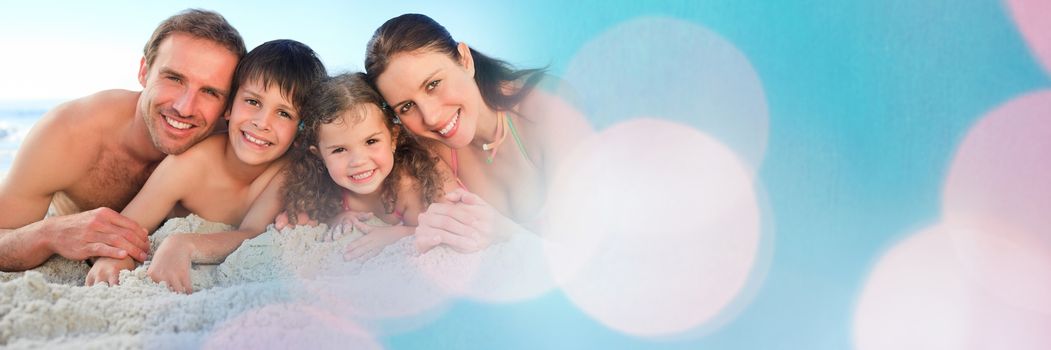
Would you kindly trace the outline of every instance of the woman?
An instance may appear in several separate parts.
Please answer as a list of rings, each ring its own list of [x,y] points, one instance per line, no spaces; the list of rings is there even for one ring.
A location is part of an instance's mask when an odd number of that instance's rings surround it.
[[[546,187],[553,177],[560,158],[571,150],[576,141],[588,136],[591,132],[585,118],[562,100],[535,88],[544,76],[542,69],[514,70],[505,62],[486,56],[462,43],[454,41],[445,28],[427,16],[416,14],[406,14],[387,21],[374,34],[367,47],[365,69],[371,81],[406,128],[427,144],[443,161],[447,162],[461,182],[461,189],[447,195],[448,203],[433,203],[420,218],[416,233],[418,247],[422,252],[442,242],[461,252],[477,251],[496,241],[508,239],[518,224],[535,232],[543,215]]]

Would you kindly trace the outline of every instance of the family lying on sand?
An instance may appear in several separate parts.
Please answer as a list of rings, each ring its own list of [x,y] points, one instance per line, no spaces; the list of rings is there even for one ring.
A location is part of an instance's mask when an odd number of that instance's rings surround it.
[[[171,235],[153,252],[147,275],[178,292],[191,293],[190,264],[221,262],[244,242],[264,232],[268,226],[329,224],[331,239],[353,228],[367,234],[346,247],[347,260],[369,255],[404,237],[412,236],[420,253],[442,244],[460,252],[473,252],[505,239],[520,226],[537,233],[544,216],[545,189],[563,155],[591,131],[584,117],[558,98],[536,88],[545,76],[542,69],[517,70],[454,40],[444,27],[425,15],[407,14],[389,20],[376,30],[366,47],[365,72],[330,76],[312,48],[293,40],[271,40],[248,52],[238,32],[218,13],[189,9],[162,22],[145,45],[138,76],[143,91],[107,90],[57,106],[43,117],[25,139],[0,189],[0,271],[30,270],[56,255],[93,264],[84,283],[117,285],[120,271],[132,269],[149,258],[149,235],[167,218],[195,214],[207,220],[232,225],[237,230],[204,234],[190,233]],[[373,217],[389,224],[373,227]]]

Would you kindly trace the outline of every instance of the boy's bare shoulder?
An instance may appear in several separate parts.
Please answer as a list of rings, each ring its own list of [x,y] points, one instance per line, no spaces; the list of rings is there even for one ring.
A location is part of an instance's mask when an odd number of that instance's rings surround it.
[[[227,134],[215,134],[207,137],[180,154],[166,156],[166,161],[174,162],[183,166],[192,166],[196,167],[198,164],[203,167],[216,162],[221,162],[227,145]]]
[[[273,181],[269,179],[278,179],[283,182],[287,174],[288,166],[290,163],[290,158],[288,154],[286,154],[271,162],[268,166],[264,173],[264,174],[268,179],[267,181]]]
[[[208,175],[221,170],[217,165],[223,161],[222,156],[224,150],[220,148],[225,144],[225,134],[210,136],[199,142],[183,153],[176,155],[170,155],[164,158],[153,173],[150,181],[155,181],[154,177],[163,182],[169,191],[193,191],[198,189],[194,186],[200,185],[202,180],[213,178]]]

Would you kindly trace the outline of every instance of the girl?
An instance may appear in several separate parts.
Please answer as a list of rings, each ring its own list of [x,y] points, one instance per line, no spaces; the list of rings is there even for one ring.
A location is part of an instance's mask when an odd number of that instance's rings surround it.
[[[228,133],[211,136],[180,155],[169,156],[159,164],[142,189],[121,213],[151,232],[157,228],[171,210],[178,205],[210,221],[240,226],[234,231],[200,234],[174,234],[166,238],[155,252],[147,273],[155,282],[166,282],[172,290],[185,293],[192,292],[189,271],[192,263],[220,263],[245,240],[260,235],[281,209],[282,172],[287,162],[283,156],[293,142],[299,124],[310,120],[300,120],[300,109],[313,86],[328,74],[313,50],[301,43],[290,40],[275,40],[263,44],[249,52],[240,62],[234,76],[233,95],[226,117],[229,122]],[[117,285],[120,270],[135,268],[135,262],[129,258],[123,259],[100,258],[94,263],[86,279],[87,286],[102,282]],[[166,125],[173,134],[188,129],[190,125],[170,118]],[[183,81],[175,75],[167,77],[167,83],[178,87]]]
[[[414,232],[418,216],[429,204],[439,199],[445,191],[455,187],[446,170],[441,169],[439,162],[396,123],[394,117],[383,108],[382,98],[369,86],[363,72],[332,77],[319,84],[305,110],[312,118],[305,126],[301,136],[302,142],[293,149],[286,198],[288,218],[293,224],[305,214],[311,218],[332,223],[348,222],[367,234],[348,245],[345,255],[346,259],[377,253],[381,248]],[[362,222],[372,215],[392,226],[373,227]]]
[[[376,30],[367,47],[365,65],[368,76],[408,130],[418,137],[436,145],[433,149],[449,166],[464,188],[445,196],[449,203],[432,204],[421,217],[416,242],[422,252],[442,242],[461,252],[474,251],[485,247],[495,240],[504,240],[521,223],[535,231],[542,216],[547,182],[551,181],[561,157],[568,153],[577,141],[588,136],[591,130],[583,116],[563,101],[535,88],[543,76],[543,70],[514,70],[505,62],[486,56],[462,43],[455,42],[445,28],[427,16],[416,14],[406,14],[389,20]]]

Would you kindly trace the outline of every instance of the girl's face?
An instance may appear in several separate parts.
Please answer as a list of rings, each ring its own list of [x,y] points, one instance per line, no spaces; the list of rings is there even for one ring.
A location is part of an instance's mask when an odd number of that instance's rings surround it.
[[[392,170],[394,161],[395,139],[382,118],[386,118],[377,105],[368,104],[364,106],[365,119],[355,122],[356,112],[360,112],[359,106],[355,106],[331,123],[321,125],[319,132],[319,144],[316,150],[321,157],[328,170],[330,177],[340,186],[358,194],[373,194]]]
[[[470,50],[462,42],[459,46],[461,58],[458,62],[445,54],[428,50],[421,50],[397,54],[392,57],[386,70],[376,80],[377,88],[406,127],[416,135],[439,141],[451,148],[460,148],[466,146],[473,140],[479,113],[485,106],[474,78],[474,68]]]
[[[294,139],[299,121],[299,117],[293,104],[282,96],[280,89],[276,86],[264,87],[260,81],[256,79],[240,86],[227,116],[229,123],[228,136],[233,149],[238,158],[248,164],[254,165],[263,164],[276,160],[286,152]]]

